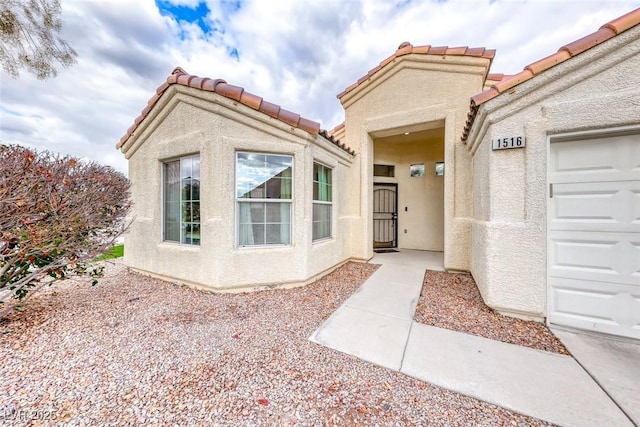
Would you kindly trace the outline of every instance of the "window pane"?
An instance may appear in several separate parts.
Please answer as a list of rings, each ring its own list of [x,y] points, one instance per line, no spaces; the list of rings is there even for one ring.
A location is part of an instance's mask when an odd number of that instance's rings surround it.
[[[196,179],[194,179],[193,181],[192,179],[191,196],[192,200],[200,200],[200,181]]]
[[[193,202],[190,200],[199,200],[199,189],[200,161],[199,156],[196,155],[165,163],[164,168],[164,185],[165,189],[164,200],[164,240],[179,242],[187,244],[200,244],[200,201]]]
[[[264,224],[241,224],[239,227],[239,245],[243,246],[256,245],[264,245]]]
[[[268,224],[264,227],[266,227],[266,244],[289,244],[288,237],[288,232],[283,236],[282,231],[285,231],[281,228],[288,228],[288,223],[287,225],[273,224]]]
[[[184,178],[191,178],[192,176],[192,159],[191,157],[187,157],[180,160],[181,164],[181,177]]]
[[[192,158],[191,156],[192,162],[192,173],[191,177],[196,180],[200,180],[200,160],[199,156],[193,156]]]
[[[165,209],[164,220],[164,239],[172,241],[180,241],[180,161],[175,161],[164,164]]]
[[[236,195],[240,198],[264,198],[264,184],[268,179],[265,173],[265,155],[250,153],[237,153],[236,178]],[[262,188],[258,191],[253,190],[257,188]]]
[[[182,199],[183,201],[187,200],[191,200],[191,188],[192,184],[191,179],[183,179],[182,182]]]
[[[394,177],[395,175],[395,166],[391,165],[385,165],[375,164],[374,167],[374,176],[387,177]]]
[[[192,220],[195,222],[199,223],[200,221],[200,203],[196,201],[197,202],[192,202]]]
[[[282,215],[282,208],[284,204],[278,203],[266,203],[266,223],[280,223],[283,216],[288,223],[288,211],[285,212],[285,215]]]
[[[248,153],[237,153],[236,176],[236,198],[241,199],[252,199],[259,198],[263,199],[288,200],[292,199],[292,177],[293,157],[285,155],[275,155]],[[290,244],[290,222],[291,208],[290,203],[281,203],[238,201],[238,244],[242,246],[272,244]]]
[[[238,204],[239,208],[239,223],[241,224],[264,223],[265,209],[264,203],[246,202],[242,202]]]
[[[200,243],[200,224],[196,223],[192,224],[191,244],[199,245]]]
[[[313,219],[312,236],[313,240],[331,237],[332,211],[332,205],[328,204],[313,204]]]

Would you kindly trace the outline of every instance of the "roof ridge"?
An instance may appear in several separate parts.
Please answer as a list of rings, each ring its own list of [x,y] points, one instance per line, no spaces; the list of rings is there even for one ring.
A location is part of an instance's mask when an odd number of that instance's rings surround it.
[[[268,115],[291,126],[302,130],[314,135],[320,134],[320,123],[303,117],[298,114],[282,108],[278,105],[269,102],[258,96],[246,91],[241,87],[232,85],[221,79],[202,78],[195,75],[190,75],[182,68],[178,66],[173,70],[164,83],[157,88],[154,96],[148,101],[147,105],[115,147],[120,149],[133,134],[139,125],[146,117],[164,93],[170,86],[175,84],[215,93],[238,102],[253,109]],[[353,150],[330,139],[334,143],[353,155]]]
[[[361,84],[366,81],[388,64],[392,62],[399,57],[411,54],[419,54],[445,56],[447,55],[456,56],[467,56],[487,58],[492,61],[496,53],[495,49],[487,49],[483,47],[471,48],[467,46],[456,47],[423,45],[419,46],[414,46],[409,42],[406,41],[401,43],[396,51],[390,56],[379,63],[379,65],[370,70],[366,74],[337,95],[338,100]]]

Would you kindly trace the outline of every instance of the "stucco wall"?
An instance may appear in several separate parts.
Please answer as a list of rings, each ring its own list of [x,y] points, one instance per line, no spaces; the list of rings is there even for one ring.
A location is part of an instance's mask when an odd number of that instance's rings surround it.
[[[345,261],[349,255],[343,248],[347,237],[344,222],[344,202],[348,188],[345,179],[352,156],[318,136],[314,136],[215,94],[173,85],[140,128],[137,138],[126,147],[134,204],[130,231],[125,236],[125,264],[138,270],[183,283],[220,290],[243,289],[271,285],[294,285],[301,284]],[[236,247],[235,151],[287,154],[294,157],[293,178],[292,245],[277,247]],[[192,246],[162,241],[162,161],[197,153],[201,156],[201,246]],[[334,183],[333,238],[320,242],[312,243],[312,175],[314,158],[333,168]]]
[[[636,27],[553,68],[482,105],[479,110],[467,144],[473,155],[473,181],[474,215],[472,234],[471,271],[487,304],[504,313],[540,319],[547,314],[547,256],[546,213],[548,196],[547,169],[549,138],[554,135],[575,132],[602,132],[640,123],[640,27]],[[491,139],[524,134],[526,138],[526,148],[491,151]]]
[[[422,139],[406,142],[402,139],[415,139],[410,135],[378,139],[374,140],[374,164],[395,165],[395,178],[374,177],[374,182],[398,184],[398,248],[437,251],[444,251],[444,176],[436,176],[434,170],[435,162],[444,160],[444,150],[443,129],[418,133]],[[425,175],[420,177],[410,177],[410,165],[423,163],[425,167]]]
[[[411,54],[399,58],[376,73],[371,78],[343,96],[341,101],[345,109],[346,143],[359,153],[350,172],[353,183],[361,180],[361,196],[348,205],[348,212],[352,218],[351,227],[353,238],[350,250],[353,257],[366,259],[372,256],[372,230],[373,158],[373,140],[378,137],[401,133],[410,130],[415,131],[444,126],[445,132],[444,160],[447,166],[447,173],[444,180],[444,235],[445,267],[454,270],[469,270],[470,225],[472,214],[472,199],[468,197],[471,187],[471,156],[461,143],[460,139],[469,108],[469,98],[482,90],[483,80],[490,61],[482,58]]]

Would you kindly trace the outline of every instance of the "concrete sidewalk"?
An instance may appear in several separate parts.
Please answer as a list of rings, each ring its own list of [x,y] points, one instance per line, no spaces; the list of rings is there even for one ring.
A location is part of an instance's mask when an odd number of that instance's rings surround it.
[[[403,256],[397,254],[377,254],[373,262],[382,262],[381,267],[314,332],[310,339],[314,342],[357,357],[375,364],[404,373],[415,378],[527,415],[564,426],[633,426],[632,422],[611,398],[573,358],[416,323],[413,319],[426,268],[440,269],[434,254],[417,251],[403,251]]]

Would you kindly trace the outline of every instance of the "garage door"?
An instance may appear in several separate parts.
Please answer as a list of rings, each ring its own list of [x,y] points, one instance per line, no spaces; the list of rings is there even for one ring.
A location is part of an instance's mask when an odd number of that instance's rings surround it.
[[[640,339],[640,134],[591,139],[551,142],[550,149],[548,219],[548,267],[549,323],[567,326]]]

